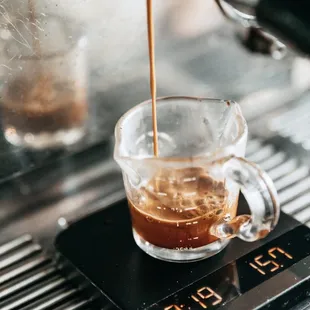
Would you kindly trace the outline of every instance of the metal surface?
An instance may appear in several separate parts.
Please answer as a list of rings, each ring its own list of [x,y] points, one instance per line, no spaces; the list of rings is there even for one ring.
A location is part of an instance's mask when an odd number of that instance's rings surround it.
[[[60,309],[74,309],[78,310],[92,308],[94,301],[91,296],[84,296],[81,290],[72,286],[69,281],[62,276],[60,271],[51,258],[45,252],[40,245],[35,242],[30,235],[24,235],[0,246],[0,309],[7,310],[23,309],[40,310],[51,309],[51,307],[57,307]]]
[[[121,175],[116,165],[111,157],[112,143],[104,143],[88,150],[87,153],[80,153],[68,158],[58,161],[8,182],[2,185],[0,189],[1,197],[0,223],[1,227],[0,242],[4,242],[10,239],[21,235],[27,233],[37,238],[44,248],[50,249],[53,238],[57,232],[58,228],[57,222],[60,217],[65,217],[75,214],[76,216],[94,208],[99,205],[109,204],[109,200],[123,188]]]
[[[310,151],[310,129],[309,131],[310,123],[310,94],[304,97],[299,104],[294,106],[287,111],[280,114],[273,118],[269,122],[269,126],[271,130],[284,137],[290,139],[294,143],[302,146],[305,150]]]
[[[283,211],[309,226],[310,224],[310,169],[308,165],[303,164],[300,158],[291,156],[284,151],[277,149],[273,144],[265,144],[261,139],[252,139],[249,144],[247,154],[247,158],[259,164],[263,169],[267,171],[270,176],[273,180],[277,189],[282,210]]]

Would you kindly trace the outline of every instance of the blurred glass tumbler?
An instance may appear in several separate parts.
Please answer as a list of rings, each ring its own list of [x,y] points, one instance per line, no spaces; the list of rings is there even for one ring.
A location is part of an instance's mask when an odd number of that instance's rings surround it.
[[[10,37],[6,44],[5,51],[8,62],[5,66],[9,69],[5,75],[6,80],[3,87],[3,93],[1,105],[2,111],[2,121],[6,140],[15,145],[39,149],[57,147],[73,144],[83,137],[85,133],[88,114],[87,91],[87,71],[85,49],[86,39],[82,34],[78,26],[57,16],[41,16],[34,25],[30,23],[29,18],[25,21],[16,21],[13,27],[9,27]]]
[[[152,108],[150,101],[138,105],[129,111],[121,118],[116,126],[115,135],[116,139],[114,157],[122,169],[125,187],[131,215],[134,239],[140,248],[153,257],[168,261],[181,262],[195,261],[209,257],[221,251],[228,243],[231,238],[236,236],[246,241],[254,241],[264,237],[274,228],[278,221],[280,210],[276,190],[270,178],[256,165],[244,159],[247,139],[247,125],[238,104],[232,101],[186,97],[168,97],[157,100],[158,137],[159,147],[159,157],[153,156]],[[239,192],[240,188],[248,202],[252,214],[237,215]]]

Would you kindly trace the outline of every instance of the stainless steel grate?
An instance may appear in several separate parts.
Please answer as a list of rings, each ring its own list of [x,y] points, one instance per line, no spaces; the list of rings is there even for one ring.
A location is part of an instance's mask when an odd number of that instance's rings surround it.
[[[66,310],[77,310],[94,309],[92,299],[86,300],[81,299],[82,292],[74,287],[63,277],[52,259],[46,255],[39,244],[35,243],[30,235],[25,235],[4,244],[0,246],[0,310],[43,310],[51,309]]]
[[[269,128],[273,131],[286,138],[289,138],[293,143],[300,144],[307,150],[310,151],[310,133],[309,129],[310,121],[310,96],[308,95],[294,108],[290,109],[284,113],[282,113],[275,117],[270,120],[269,124]]]
[[[269,144],[265,145],[262,140],[256,139],[251,139],[249,143],[247,151],[247,158],[257,163],[265,170],[266,170],[275,183],[279,195],[282,211],[292,216],[301,222],[304,223],[310,227],[310,171],[309,167],[299,163],[298,159],[292,157],[281,151],[277,151],[275,147]]]

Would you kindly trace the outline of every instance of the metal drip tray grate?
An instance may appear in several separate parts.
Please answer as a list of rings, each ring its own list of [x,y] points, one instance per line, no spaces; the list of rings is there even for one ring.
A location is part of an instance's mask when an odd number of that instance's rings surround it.
[[[283,137],[290,139],[293,143],[302,145],[305,150],[310,151],[310,132],[309,128],[310,122],[310,95],[308,95],[295,107],[291,109],[272,118],[269,123],[269,128]]]
[[[70,284],[68,280],[63,277],[52,259],[46,255],[39,244],[35,243],[30,235],[25,235],[4,244],[0,246],[0,310],[45,310],[49,309],[66,310],[71,310],[94,309],[91,299],[81,299],[82,292]]]
[[[304,165],[296,158],[292,157],[283,151],[278,151],[272,144],[266,144],[261,140],[257,139],[253,139],[248,142],[247,155],[248,159],[255,162],[260,165],[262,169],[266,170],[274,182],[278,192],[282,211],[292,216],[296,219],[310,227],[310,171],[308,166]]]

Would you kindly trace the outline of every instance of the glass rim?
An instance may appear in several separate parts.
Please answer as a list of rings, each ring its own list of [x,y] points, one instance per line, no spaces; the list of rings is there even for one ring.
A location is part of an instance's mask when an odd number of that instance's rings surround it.
[[[232,100],[219,99],[215,98],[200,97],[190,96],[166,96],[162,97],[158,97],[156,100],[156,103],[160,103],[165,102],[172,100],[187,100],[196,101],[197,103],[210,102],[225,104],[231,109],[235,108],[238,124],[238,134],[232,142],[222,147],[210,152],[206,152],[206,155],[188,156],[184,157],[180,156],[160,156],[156,157],[155,155],[149,156],[134,155],[134,156],[120,155],[120,149],[122,137],[121,133],[124,121],[131,115],[137,111],[145,106],[149,105],[151,109],[152,99],[146,100],[138,104],[131,108],[122,115],[117,122],[115,126],[114,135],[115,139],[114,156],[115,160],[166,160],[169,162],[181,162],[189,159],[193,160],[206,159],[211,157],[214,158],[221,158],[225,157],[230,156],[232,152],[230,150],[236,146],[243,138],[247,136],[247,124],[245,119],[241,111],[240,105],[236,102]]]

